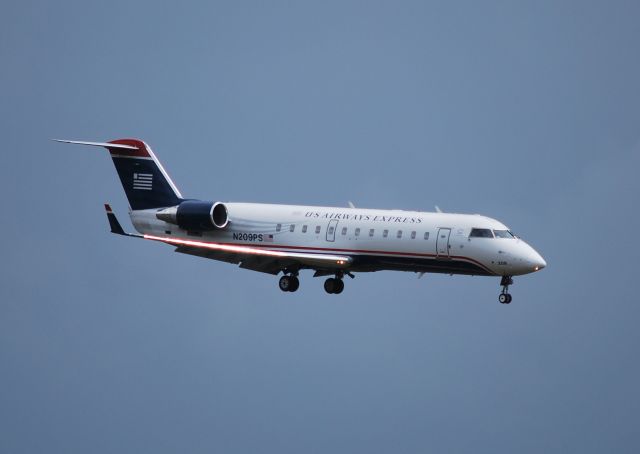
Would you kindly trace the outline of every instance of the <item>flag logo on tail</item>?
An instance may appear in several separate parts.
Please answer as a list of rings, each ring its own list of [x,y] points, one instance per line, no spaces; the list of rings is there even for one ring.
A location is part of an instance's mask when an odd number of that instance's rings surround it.
[[[152,183],[153,175],[148,173],[133,173],[133,189],[144,190],[152,190]]]

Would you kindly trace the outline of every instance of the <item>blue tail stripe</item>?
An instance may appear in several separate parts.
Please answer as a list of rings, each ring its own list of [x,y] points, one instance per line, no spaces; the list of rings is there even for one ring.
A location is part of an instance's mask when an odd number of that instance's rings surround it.
[[[140,210],[173,206],[179,204],[181,200],[177,195],[154,160],[147,158],[121,157],[114,156],[112,158],[116,169],[132,210]]]

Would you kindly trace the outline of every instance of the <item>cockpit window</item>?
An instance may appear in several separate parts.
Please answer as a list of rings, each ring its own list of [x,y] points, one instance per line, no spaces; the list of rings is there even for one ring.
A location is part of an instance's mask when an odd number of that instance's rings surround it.
[[[515,234],[514,236],[509,230],[494,230],[494,235],[495,233],[496,238],[507,238],[511,239],[515,238]]]
[[[493,238],[493,234],[491,230],[492,229],[473,228],[470,233],[469,237],[488,238]]]

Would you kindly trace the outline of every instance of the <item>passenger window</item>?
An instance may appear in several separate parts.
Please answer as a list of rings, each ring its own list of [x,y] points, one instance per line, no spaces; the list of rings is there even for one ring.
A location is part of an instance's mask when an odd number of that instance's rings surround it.
[[[344,235],[346,235],[347,231],[347,227],[343,227],[342,230],[341,234]]]
[[[387,238],[388,234],[388,230],[386,229],[384,230],[383,231],[383,237],[386,238]]]
[[[397,233],[397,238],[401,238],[402,236],[402,232],[403,234],[402,230],[398,230]]]
[[[281,224],[277,224],[276,227],[276,232],[280,232],[281,230]]]
[[[332,227],[329,227],[328,232],[329,235],[332,235],[334,232],[334,226],[330,226]]]
[[[425,232],[424,235],[424,240],[428,240],[429,238],[429,232]]]
[[[493,234],[491,230],[492,229],[473,228],[470,233],[469,237],[486,238],[493,238]]]
[[[374,236],[374,229],[370,229],[369,232],[369,236],[372,237]]]
[[[295,226],[296,225],[292,224],[290,226],[290,232],[294,232]]]
[[[356,228],[355,231],[355,236],[359,236],[360,232],[360,228]]]
[[[411,239],[415,239],[416,237],[416,233],[417,232],[413,231],[411,233]]]
[[[306,233],[307,231],[307,225],[303,225],[302,229],[302,233]]]
[[[321,227],[322,226],[316,226],[315,233],[318,234],[320,233]]]

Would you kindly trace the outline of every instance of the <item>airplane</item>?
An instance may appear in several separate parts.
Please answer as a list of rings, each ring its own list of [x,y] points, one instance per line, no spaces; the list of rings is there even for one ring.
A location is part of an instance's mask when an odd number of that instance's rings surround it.
[[[119,139],[107,142],[91,142],[71,140],[54,140],[64,143],[103,147],[109,151],[129,203],[130,219],[137,233],[126,233],[108,204],[105,208],[112,233],[165,243],[176,247],[175,252],[237,264],[242,268],[277,275],[281,273],[279,288],[284,292],[295,292],[299,287],[299,271],[314,270],[314,277],[329,276],[324,283],[325,292],[339,295],[344,289],[344,276],[354,277],[354,273],[388,270],[418,272],[420,277],[426,273],[438,273],[500,277],[499,303],[508,304],[513,300],[509,290],[515,276],[537,272],[547,265],[540,254],[499,221],[482,215],[444,213],[436,207],[436,212],[370,209],[333,207],[248,203],[235,203],[184,198],[148,145],[139,139]]]

